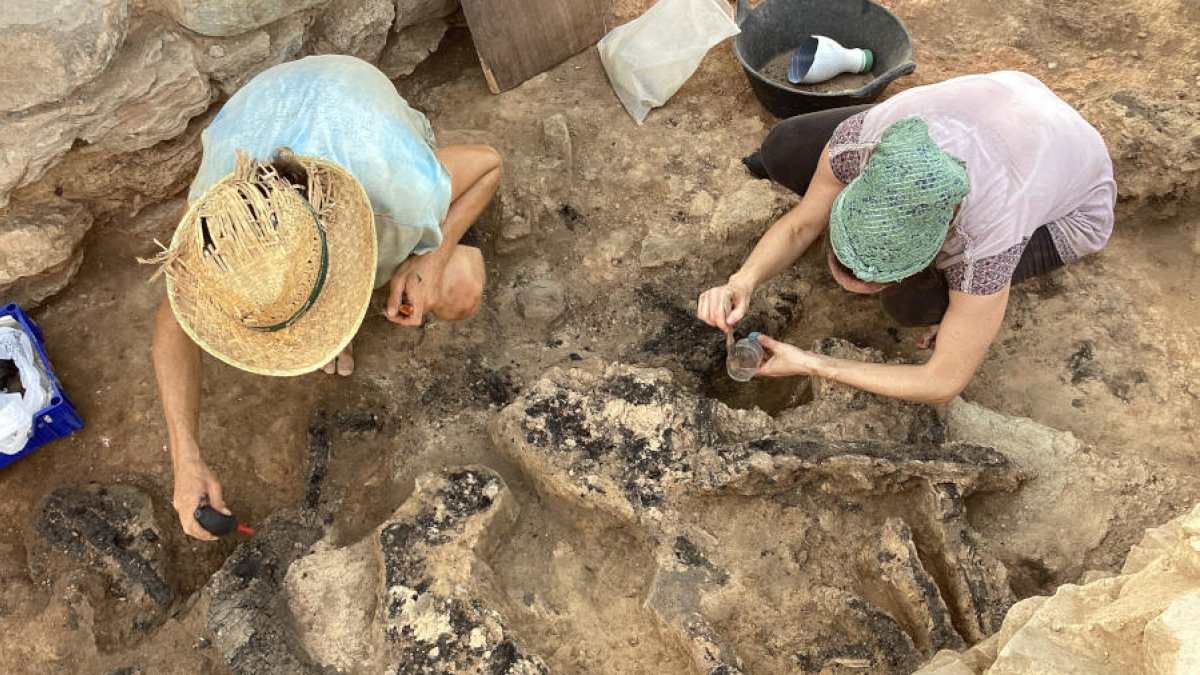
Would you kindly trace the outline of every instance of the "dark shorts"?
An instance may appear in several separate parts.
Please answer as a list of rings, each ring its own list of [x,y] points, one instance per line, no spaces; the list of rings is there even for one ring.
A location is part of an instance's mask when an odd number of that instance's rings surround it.
[[[871,107],[867,104],[804,114],[784,120],[772,128],[757,154],[759,163],[770,179],[802,196],[806,192],[818,165],[822,151],[839,125],[848,118]],[[949,303],[949,287],[943,274],[932,267],[890,286],[880,293],[881,304],[885,312],[902,326],[925,326],[940,323]],[[1064,266],[1047,227],[1043,225],[1035,231],[1026,245],[1012,278],[1013,285]]]
[[[879,294],[883,310],[901,326],[927,326],[940,323],[949,304],[949,287],[943,274],[931,266],[922,272],[887,287]],[[1047,227],[1043,225],[1036,230],[1026,244],[1012,277],[1013,285],[1060,268],[1064,265]]]

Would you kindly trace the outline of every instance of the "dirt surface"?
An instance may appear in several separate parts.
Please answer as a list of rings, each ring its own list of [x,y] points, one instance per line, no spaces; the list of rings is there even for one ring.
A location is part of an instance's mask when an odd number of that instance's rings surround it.
[[[774,121],[757,103],[727,47],[717,47],[673,100],[637,127],[620,106],[592,49],[500,97],[488,94],[466,31],[455,29],[432,58],[397,86],[414,106],[427,112],[442,144],[473,141],[493,143],[506,158],[506,177],[496,204],[480,222],[489,275],[483,310],[469,321],[405,331],[369,315],[356,342],[357,373],[347,380],[316,374],[290,379],[254,377],[206,359],[201,436],[206,459],[225,485],[226,501],[250,525],[304,500],[310,465],[308,426],[321,413],[335,420],[324,497],[338,503],[330,535],[342,544],[362,539],[410,496],[415,476],[440,467],[475,462],[495,469],[511,489],[521,515],[489,562],[513,612],[507,619],[518,640],[555,672],[688,673],[686,651],[661,634],[643,606],[652,573],[651,550],[635,528],[584,537],[577,513],[539,495],[526,475],[496,453],[484,429],[494,412],[551,367],[589,359],[671,368],[683,386],[743,408],[758,405],[774,415],[812,399],[807,381],[730,385],[723,372],[721,336],[691,318],[697,294],[734,271],[756,237],[795,198],[747,175],[738,160],[758,144]],[[171,472],[150,357],[151,323],[163,290],[134,259],[155,252],[154,240],[167,241],[182,208],[178,200],[150,208],[134,222],[93,230],[78,279],[37,313],[55,368],[88,427],[0,471],[0,670],[7,672],[226,673],[205,626],[206,600],[197,592],[235,549],[235,539],[206,545],[183,537],[170,507]],[[1165,199],[1120,204],[1115,235],[1103,253],[1014,290],[1004,327],[964,398],[1006,415],[1021,416],[1074,435],[1095,464],[1087,499],[1042,504],[1042,508],[1101,515],[1100,541],[1069,566],[1025,560],[1020,595],[1044,592],[1091,569],[1115,570],[1143,529],[1185,511],[1200,498],[1200,477],[1194,471],[1200,374],[1200,312],[1194,205]],[[1148,9],[1130,7],[1108,43],[1093,35],[1097,20],[1074,22],[1081,9],[1006,8],[981,1],[951,6],[912,0],[890,4],[916,35],[918,72],[889,91],[969,72],[1009,68],[1027,69],[1067,96],[1123,78],[1153,81],[1161,71],[1194,78],[1193,51],[1156,40]],[[100,574],[84,570],[34,582],[28,563],[35,506],[53,488],[90,482],[127,484],[148,494],[159,529],[166,580],[177,600],[152,626],[98,646],[90,623],[114,600]],[[748,664],[779,663],[774,641],[803,608],[777,570],[790,568],[812,525],[802,496],[791,501],[736,499],[697,506],[695,521],[739,554],[742,574],[760,578],[750,610],[734,602],[710,609]],[[840,292],[817,257],[809,256],[759,294],[749,322],[801,346],[834,335],[904,360],[925,358],[913,345],[918,331],[890,328],[874,301]],[[992,27],[1023,24],[1010,45]],[[565,147],[549,120],[557,114],[570,132]],[[976,517],[973,527],[1004,545],[1002,536]],[[805,573],[838,576],[833,568]]]

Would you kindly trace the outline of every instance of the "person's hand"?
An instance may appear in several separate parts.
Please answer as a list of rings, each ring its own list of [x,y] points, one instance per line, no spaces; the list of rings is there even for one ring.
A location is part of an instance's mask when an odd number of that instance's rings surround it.
[[[745,316],[753,290],[749,286],[731,279],[727,284],[706,290],[698,300],[697,318],[727,333],[732,332],[732,327]]]
[[[221,484],[203,462],[199,458],[182,463],[176,467],[173,504],[185,533],[194,538],[206,541],[214,541],[218,538],[205,530],[195,518],[195,513],[204,499],[216,510],[226,515],[232,515],[223,502]]]
[[[389,283],[389,295],[385,309],[385,316],[393,323],[408,326],[420,326],[426,313],[430,310],[436,300],[441,285],[445,262],[436,250],[424,255],[412,256],[401,264],[394,273]]]
[[[764,361],[756,372],[754,377],[777,377],[815,374],[820,357],[816,354],[776,340],[764,335],[758,335],[758,341],[764,351]]]

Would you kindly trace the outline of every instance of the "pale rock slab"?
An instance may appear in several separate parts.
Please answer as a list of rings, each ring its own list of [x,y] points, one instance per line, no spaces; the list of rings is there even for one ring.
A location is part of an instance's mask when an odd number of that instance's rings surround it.
[[[41,104],[60,101],[78,87],[95,79],[111,61],[124,40],[129,23],[130,11],[128,0],[0,0],[0,81],[0,115],[22,111]]]
[[[69,281],[79,265],[78,247],[92,223],[92,216],[81,206],[55,196],[48,196],[35,200],[10,203],[8,207],[0,210],[0,295],[8,302],[16,302],[24,307],[34,306]]]
[[[211,101],[208,81],[197,69],[191,45],[177,33],[165,27],[151,24],[134,31],[129,37],[131,48],[120,52],[103,75],[78,90],[67,105],[0,118],[0,146],[5,149],[0,158],[0,208],[6,205],[9,191],[37,180],[79,141],[89,144],[93,150],[117,153],[139,150],[184,133],[190,119],[204,111]]]
[[[343,0],[329,4],[316,18],[312,28],[312,54],[346,54],[371,62],[378,60],[386,44],[395,16],[396,7],[393,0]]]
[[[1151,529],[1130,555],[1122,574],[1081,585],[1066,584],[1051,597],[1035,596],[1013,605],[995,639],[995,649],[986,659],[968,658],[970,651],[958,657],[944,652],[919,673],[923,675],[949,675],[962,670],[945,670],[953,665],[969,668],[966,672],[990,675],[1031,675],[1050,672],[1071,675],[1115,675],[1127,673],[1146,673],[1156,675],[1181,675],[1195,673],[1200,665],[1200,545],[1200,504],[1190,512],[1158,528]]]
[[[439,45],[448,28],[448,24],[441,18],[434,18],[392,32],[387,41],[379,58],[378,66],[388,77],[394,79],[411,74]]]
[[[157,0],[158,4],[181,25],[194,32],[207,36],[225,37],[237,35],[265,26],[288,16],[327,3],[329,0]]]

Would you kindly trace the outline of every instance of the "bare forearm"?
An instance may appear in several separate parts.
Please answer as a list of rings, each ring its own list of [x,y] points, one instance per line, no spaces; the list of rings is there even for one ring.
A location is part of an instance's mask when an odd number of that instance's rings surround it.
[[[946,404],[960,393],[967,383],[952,374],[938,372],[936,368],[928,363],[915,365],[868,363],[839,359],[822,355],[815,355],[816,362],[812,371],[816,376],[884,396],[928,404]]]
[[[443,237],[443,244],[433,253],[449,255],[469,228],[478,218],[490,202],[499,184],[502,171],[502,164],[499,154],[490,146],[452,146],[438,151],[437,158],[450,170],[452,182],[452,200],[446,216],[440,226]]]
[[[197,441],[201,368],[200,350],[177,323],[168,302],[164,299],[156,316],[153,350],[153,362],[167,426],[173,464],[178,468],[182,461],[200,460]]]
[[[473,188],[452,203],[440,227],[442,234],[442,243],[438,250],[452,251],[486,206],[492,195],[489,191],[487,198],[481,200],[476,192],[483,192]]]

